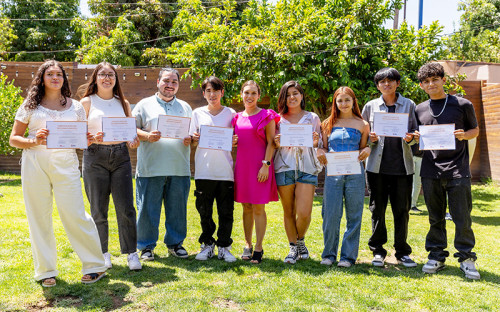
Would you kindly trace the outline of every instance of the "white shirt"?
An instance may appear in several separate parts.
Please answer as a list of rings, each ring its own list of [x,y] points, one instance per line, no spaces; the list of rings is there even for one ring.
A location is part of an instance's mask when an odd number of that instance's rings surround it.
[[[88,131],[94,135],[98,132],[102,132],[102,117],[126,117],[124,112],[123,107],[119,99],[114,97],[108,100],[103,99],[96,94],[89,96],[91,103],[89,111],[88,120]]]
[[[274,158],[274,167],[276,173],[294,170],[298,170],[302,172],[317,176],[322,170],[322,166],[318,160],[317,157],[315,148],[305,147],[280,147],[277,151]],[[322,145],[321,122],[317,114],[310,112],[306,112],[299,121],[298,124],[313,124],[313,131],[318,133],[320,137],[319,142],[320,148]],[[282,117],[278,125],[278,132],[281,124],[291,124],[289,121]]]
[[[197,148],[195,155],[195,179],[201,179],[225,181],[234,181],[232,152],[225,151]],[[227,107],[223,107],[222,111],[215,116],[210,113],[207,106],[196,108],[193,112],[190,128],[190,135],[192,135],[196,132],[199,133],[201,124],[202,125],[216,126],[230,128],[232,127],[231,122],[236,113],[233,109]]]

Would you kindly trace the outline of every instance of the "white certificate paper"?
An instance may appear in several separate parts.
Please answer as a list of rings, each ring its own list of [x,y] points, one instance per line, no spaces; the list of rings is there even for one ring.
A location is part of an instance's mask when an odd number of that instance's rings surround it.
[[[420,139],[419,144],[420,150],[454,150],[456,147],[455,135],[454,134],[455,128],[455,124],[444,124],[440,125],[423,125],[419,126]]]
[[[233,128],[229,128],[221,127],[214,126],[202,125],[200,129],[200,139],[198,145],[199,148],[211,149],[227,151],[232,151],[232,146]]]
[[[359,155],[359,151],[352,151],[348,152],[332,152],[326,153],[327,161],[327,176],[348,175],[361,174],[361,166],[358,159]]]
[[[285,124],[281,123],[280,126],[280,145],[284,147],[313,147],[313,124]]]
[[[103,138],[103,142],[114,142],[133,141],[137,135],[136,121],[135,117],[102,117],[102,131],[104,134]]]
[[[191,119],[190,117],[183,117],[167,115],[158,115],[158,121],[157,130],[160,131],[162,139],[163,138],[183,139],[189,135],[189,130]]]
[[[409,115],[406,113],[395,113],[375,112],[373,118],[373,131],[379,136],[395,137],[399,137],[404,138],[408,131],[408,127]]]
[[[46,121],[46,127],[49,131],[47,138],[47,149],[85,149],[88,147],[87,140],[87,121]]]

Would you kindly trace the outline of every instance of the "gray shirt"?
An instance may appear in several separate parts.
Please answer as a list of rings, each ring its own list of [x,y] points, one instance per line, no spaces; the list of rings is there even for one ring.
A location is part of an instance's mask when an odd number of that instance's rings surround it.
[[[417,128],[417,124],[415,114],[415,104],[412,100],[408,99],[397,93],[397,100],[395,104],[395,113],[405,113],[409,114],[408,131],[410,133],[414,132]],[[367,161],[366,170],[373,173],[379,173],[384,147],[384,137],[380,135],[378,141],[374,143],[369,142],[371,149],[371,153]],[[364,106],[362,113],[363,118],[370,124],[370,128],[373,129],[373,117],[375,112],[388,112],[388,108],[384,101],[383,96],[380,97],[369,102]],[[414,144],[414,139],[408,143],[403,139],[401,141],[402,146],[404,163],[407,175],[414,174],[414,166],[411,148],[410,146]]]

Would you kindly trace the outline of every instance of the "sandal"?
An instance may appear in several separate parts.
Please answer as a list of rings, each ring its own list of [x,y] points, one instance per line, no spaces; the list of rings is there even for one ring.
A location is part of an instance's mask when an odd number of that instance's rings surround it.
[[[84,284],[91,284],[96,282],[105,276],[106,276],[106,272],[99,272],[97,273],[92,273],[86,274],[82,276],[81,281]]]
[[[48,277],[50,278],[45,278],[41,280],[41,283],[42,287],[52,287],[56,286],[56,281],[55,277]]]
[[[262,258],[264,253],[263,249],[262,251],[254,251],[250,262],[254,264],[260,264],[262,262]]]
[[[252,258],[253,249],[252,247],[248,248],[245,247],[243,251],[243,254],[241,255],[241,259],[244,260],[248,261],[249,260]]]

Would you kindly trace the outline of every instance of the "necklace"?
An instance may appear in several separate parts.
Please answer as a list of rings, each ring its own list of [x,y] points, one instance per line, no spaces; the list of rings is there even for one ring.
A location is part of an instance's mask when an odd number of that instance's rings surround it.
[[[445,102],[441,111],[438,115],[434,115],[431,109],[430,102],[429,103],[429,112],[432,117],[436,118],[440,116],[444,111],[445,108],[447,104],[448,98],[448,93],[446,96]]]

